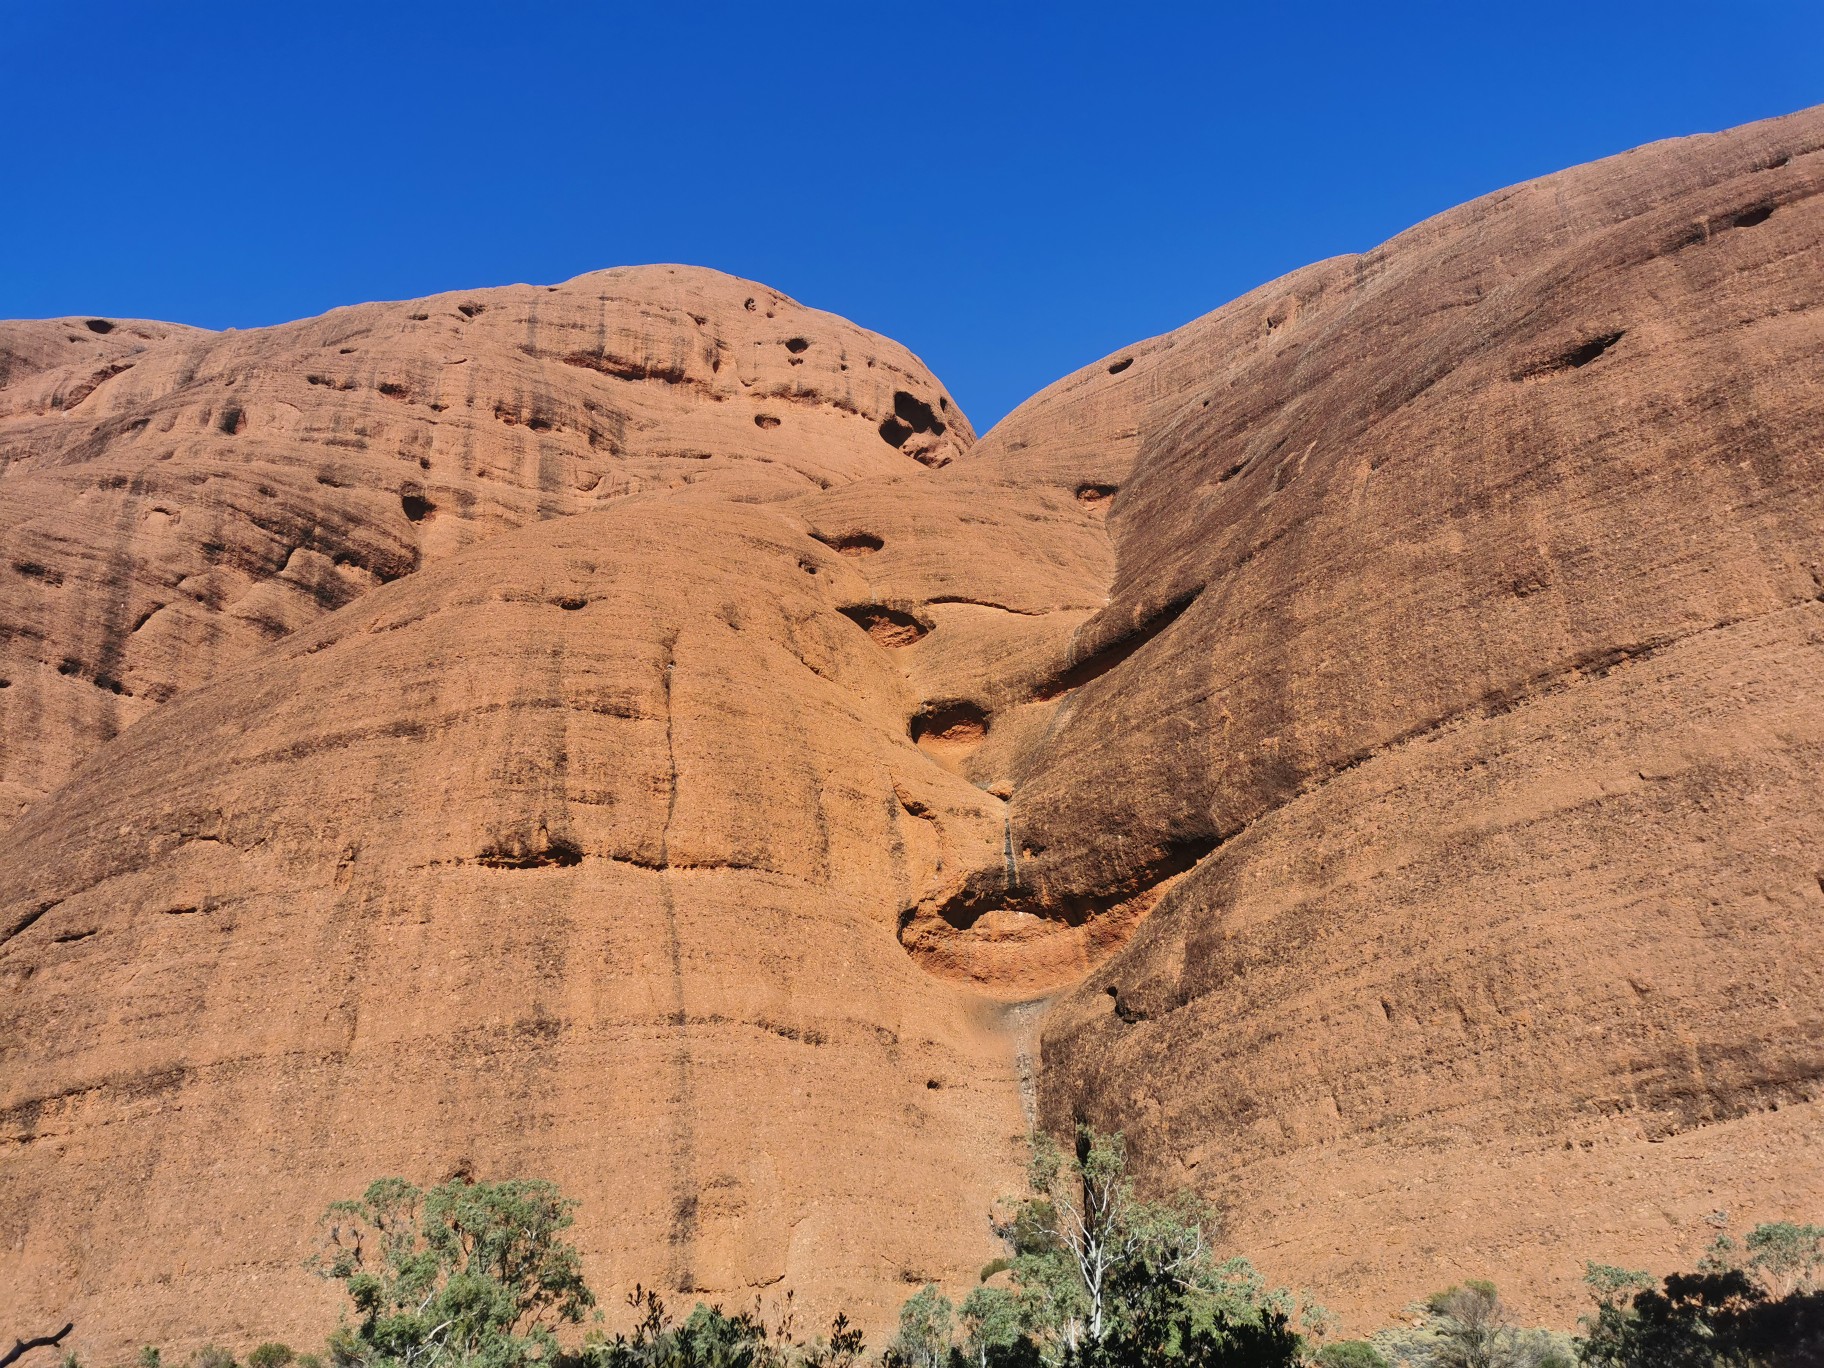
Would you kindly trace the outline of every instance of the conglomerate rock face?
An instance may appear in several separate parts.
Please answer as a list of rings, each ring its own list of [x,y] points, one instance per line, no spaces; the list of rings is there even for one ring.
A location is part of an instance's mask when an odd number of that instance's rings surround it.
[[[584,1202],[578,1228],[592,1279],[743,1301],[790,1287],[814,1314],[845,1305],[875,1328],[927,1278],[960,1296],[997,1251],[988,1207],[1016,1187],[1027,1126],[1121,1128],[1146,1183],[1200,1188],[1228,1210],[1227,1242],[1366,1328],[1446,1282],[1488,1275],[1529,1315],[1569,1323],[1585,1257],[1666,1268],[1692,1254],[1718,1207],[1743,1220],[1815,1216],[1824,1200],[1824,708],[1824,114],[1639,151],[1486,197],[1359,256],[1318,264],[1058,382],[978,441],[944,388],[903,348],[757,286],[689,268],[651,267],[382,306],[236,335],[101,318],[0,326],[0,821],[0,1302],[21,1324],[74,1318],[87,1348],[320,1334],[334,1301],[301,1267],[316,1212],[379,1175],[549,1175]]]

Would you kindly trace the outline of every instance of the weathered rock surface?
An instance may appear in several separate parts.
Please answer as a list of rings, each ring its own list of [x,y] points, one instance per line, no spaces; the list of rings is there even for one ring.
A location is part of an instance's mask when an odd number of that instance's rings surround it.
[[[791,1285],[815,1312],[845,1304],[875,1327],[926,1277],[961,1295],[994,1252],[987,1205],[1015,1187],[1026,1122],[1121,1127],[1149,1181],[1196,1185],[1229,1205],[1232,1243],[1365,1327],[1445,1281],[1488,1274],[1528,1313],[1569,1323],[1584,1257],[1669,1266],[1703,1238],[1705,1214],[1815,1216],[1824,1199],[1824,865],[1824,712],[1824,383],[1824,115],[1653,147],[1478,200],[1360,257],[1320,263],[1053,385],[979,441],[940,385],[902,348],[744,281],[663,266],[353,310],[241,335],[99,319],[0,325],[0,820],[15,812],[0,877],[0,1275],[18,1320],[77,1319],[97,1357],[148,1341],[314,1335],[332,1300],[299,1269],[314,1213],[377,1174],[544,1173],[584,1200],[579,1232],[598,1285],[652,1281],[738,1300]],[[1022,1008],[1050,994],[1035,1094]]]
[[[0,729],[0,822],[13,817],[142,712],[373,588],[507,528],[599,507],[629,494],[665,490],[736,501],[763,501],[953,459],[974,439],[967,423],[925,368],[900,346],[754,284],[687,267],[600,271],[550,288],[521,286],[354,307],[288,326],[227,335],[105,319],[0,324],[0,537],[10,558],[0,571]]]

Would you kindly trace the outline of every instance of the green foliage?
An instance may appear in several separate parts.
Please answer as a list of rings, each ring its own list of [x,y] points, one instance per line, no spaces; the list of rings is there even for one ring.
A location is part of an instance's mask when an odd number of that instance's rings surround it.
[[[948,1357],[955,1314],[953,1305],[934,1284],[928,1284],[902,1306],[897,1333],[889,1348],[897,1360],[909,1368],[942,1368]]]
[[[1824,1226],[1798,1224],[1788,1221],[1758,1224],[1746,1237],[1745,1245],[1749,1255],[1748,1263],[1768,1290],[1779,1295],[1818,1289],[1824,1276]]]
[[[137,1357],[137,1368],[161,1368],[161,1354],[159,1349],[151,1345],[146,1345],[141,1348]]]
[[[1585,1322],[1588,1334],[1581,1347],[1581,1362],[1602,1368],[1767,1368],[1824,1363],[1824,1228],[1785,1221],[1756,1225],[1739,1246],[1723,1228],[1698,1263],[1696,1272],[1670,1274],[1657,1286],[1649,1276],[1591,1264],[1588,1279],[1598,1304],[1596,1315]],[[1711,1223],[1726,1228],[1727,1216],[1719,1212]]]
[[[236,1360],[230,1351],[210,1343],[197,1350],[191,1357],[190,1368],[236,1368]]]
[[[512,1180],[496,1183],[452,1182],[424,1191],[400,1178],[373,1182],[361,1198],[332,1205],[322,1219],[324,1247],[315,1264],[323,1275],[342,1283],[358,1319],[330,1339],[330,1360],[338,1368],[437,1368],[450,1363],[469,1368],[518,1368],[558,1357],[557,1327],[580,1322],[595,1300],[583,1281],[578,1253],[561,1235],[572,1224],[574,1204],[543,1180]]]
[[[294,1362],[296,1356],[291,1348],[283,1343],[267,1342],[258,1346],[247,1355],[247,1368],[286,1368]]]
[[[1035,1145],[1028,1196],[1013,1203],[1010,1217],[998,1228],[1011,1250],[1011,1259],[984,1268],[984,1284],[972,1290],[959,1310],[956,1357],[974,1368],[1016,1368],[1041,1362],[1073,1368],[1113,1368],[1143,1362],[1265,1364],[1295,1363],[1301,1341],[1291,1322],[1296,1314],[1312,1327],[1326,1319],[1320,1307],[1302,1306],[1289,1292],[1271,1289],[1246,1260],[1217,1261],[1210,1249],[1216,1214],[1190,1193],[1155,1202],[1139,1198],[1129,1177],[1122,1138],[1083,1127],[1068,1152],[1042,1137]],[[950,1339],[949,1303],[931,1286],[907,1304],[891,1356],[914,1368],[937,1368]],[[986,1278],[1009,1271],[1011,1287],[986,1286]]]
[[[833,1319],[827,1335],[802,1344],[793,1333],[789,1293],[785,1311],[775,1325],[768,1326],[757,1308],[732,1315],[718,1307],[698,1303],[680,1326],[671,1319],[659,1294],[637,1287],[627,1300],[638,1316],[633,1331],[587,1343],[579,1357],[583,1368],[851,1368],[866,1350],[862,1334],[840,1313]]]
[[[1357,1340],[1331,1343],[1319,1348],[1312,1362],[1319,1368],[1392,1368],[1388,1361],[1370,1342]]]
[[[1038,1362],[1037,1346],[1027,1335],[1029,1325],[1025,1306],[1020,1296],[1012,1290],[984,1285],[973,1288],[960,1307],[959,1319],[962,1336],[961,1351],[964,1357],[978,1368],[1014,1368],[1018,1365]]]
[[[1513,1325],[1494,1285],[1484,1280],[1470,1280],[1434,1294],[1416,1309],[1424,1318],[1418,1329],[1386,1332],[1376,1336],[1377,1345],[1396,1364],[1418,1368],[1570,1368],[1574,1343],[1569,1337],[1540,1330],[1528,1330]]]

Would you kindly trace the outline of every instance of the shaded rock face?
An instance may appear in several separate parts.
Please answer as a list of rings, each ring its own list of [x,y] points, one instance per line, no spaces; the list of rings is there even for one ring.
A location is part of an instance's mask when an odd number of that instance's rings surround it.
[[[995,1253],[988,1204],[1016,1187],[1026,1126],[1121,1128],[1148,1183],[1196,1186],[1228,1207],[1230,1242],[1368,1329],[1409,1299],[1464,1276],[1492,1275],[1528,1314],[1569,1322],[1585,1257],[1668,1267],[1705,1238],[1704,1215],[1804,1216],[1824,1201],[1820,1119],[1824,628],[1818,307],[1824,303],[1824,115],[1814,113],[1632,153],[1473,202],[1362,256],[1318,264],[1058,382],[978,441],[940,384],[900,347],[757,286],[689,268],[650,267],[354,310],[242,335],[103,319],[0,325],[0,778],[12,820],[0,874],[0,1272],[23,1322],[74,1317],[97,1355],[152,1342],[319,1334],[333,1299],[299,1269],[315,1212],[379,1174],[540,1174],[584,1200],[578,1232],[598,1287],[646,1282],[737,1301],[789,1286],[818,1314],[843,1304],[877,1327],[927,1278],[960,1295]]]

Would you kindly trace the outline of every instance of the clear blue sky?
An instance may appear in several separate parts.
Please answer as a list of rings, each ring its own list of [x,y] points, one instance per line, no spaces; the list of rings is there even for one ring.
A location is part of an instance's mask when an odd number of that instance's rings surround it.
[[[1490,189],[1658,138],[1723,127],[1824,102],[1824,6],[1819,0],[1396,4],[878,3],[417,3],[413,0],[0,0],[0,318],[99,313],[247,327],[311,315],[339,304],[518,281],[549,282],[602,266],[656,261],[695,262],[751,277],[900,339],[924,356],[983,429],[1037,387],[1129,341],[1166,329],[1307,261],[1368,247],[1418,220]]]

